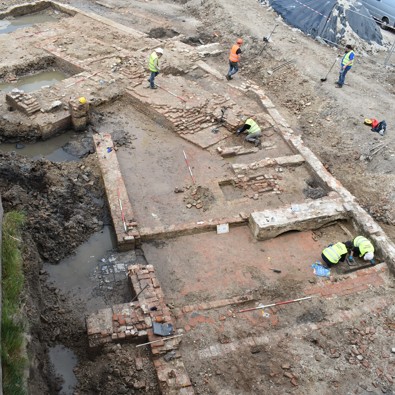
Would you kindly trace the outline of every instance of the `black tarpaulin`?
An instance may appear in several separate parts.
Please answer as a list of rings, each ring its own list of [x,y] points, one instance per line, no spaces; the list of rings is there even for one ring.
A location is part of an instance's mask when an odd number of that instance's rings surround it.
[[[339,43],[345,36],[347,30],[351,30],[362,39],[370,43],[375,42],[382,45],[382,37],[380,29],[375,22],[366,8],[360,3],[354,0],[328,0],[324,1],[310,0],[270,0],[270,5],[276,12],[282,16],[285,22],[314,37],[319,37],[330,42]]]

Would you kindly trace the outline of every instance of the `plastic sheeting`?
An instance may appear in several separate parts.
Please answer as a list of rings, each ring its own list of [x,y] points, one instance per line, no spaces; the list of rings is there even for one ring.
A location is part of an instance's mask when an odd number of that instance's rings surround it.
[[[360,3],[354,0],[328,0],[324,1],[310,0],[270,0],[270,6],[278,13],[282,16],[285,22],[301,30],[305,33],[315,38],[319,37],[330,43],[339,43],[346,36],[346,32],[351,29],[357,36],[370,43],[375,42],[382,45],[382,37],[380,29],[375,22],[366,8]]]
[[[330,271],[329,269],[324,267],[319,261],[318,261],[311,265],[311,266],[313,269],[314,274],[321,277],[330,277],[331,272]]]

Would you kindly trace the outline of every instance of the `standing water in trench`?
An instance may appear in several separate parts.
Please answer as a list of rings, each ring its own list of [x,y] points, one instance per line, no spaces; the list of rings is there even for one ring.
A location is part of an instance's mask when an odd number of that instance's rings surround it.
[[[44,71],[33,75],[25,76],[18,78],[15,83],[0,83],[0,90],[4,93],[11,92],[15,88],[22,90],[27,93],[35,91],[45,86],[49,87],[60,81],[61,81],[67,78],[66,74],[62,72],[54,70]]]
[[[98,283],[93,277],[93,273],[103,256],[107,255],[109,250],[112,250],[115,245],[113,231],[110,226],[104,226],[102,231],[96,233],[89,238],[87,242],[78,247],[75,254],[63,260],[57,265],[47,264],[44,266],[49,275],[48,281],[52,283],[64,293],[71,293],[75,298],[82,299],[87,305],[89,311],[105,307],[105,302],[93,292]],[[77,380],[74,374],[73,370],[77,364],[77,359],[74,353],[69,349],[60,344],[50,348],[49,353],[50,360],[53,366],[55,375],[62,378],[63,384],[59,394],[62,395],[73,395]]]
[[[79,157],[66,152],[63,148],[67,143],[79,136],[75,131],[69,131],[54,137],[48,140],[35,142],[36,143],[20,143],[16,144],[6,143],[0,143],[0,151],[5,152],[10,152],[15,151],[19,154],[34,159],[39,159],[44,157],[48,160],[55,162],[67,162],[79,160]]]
[[[74,395],[74,389],[77,383],[77,380],[74,374],[73,370],[77,363],[77,358],[74,353],[70,350],[61,345],[57,345],[49,349],[49,354],[50,360],[54,368],[54,372],[56,376],[62,377],[63,382],[59,395]]]
[[[104,226],[102,231],[98,232],[93,235],[83,244],[78,247],[74,255],[66,258],[56,265],[46,264],[45,269],[49,275],[48,281],[52,283],[63,292],[69,294],[73,297],[77,297],[86,303],[88,312],[96,309],[105,307],[106,305],[102,298],[93,293],[98,284],[97,279],[94,278],[94,271],[98,265],[115,245],[115,240],[112,227],[108,226]]]
[[[12,19],[4,19],[0,20],[0,34],[10,33],[19,29],[29,27],[35,24],[49,22],[56,22],[57,20],[56,18],[48,14],[44,13],[38,13],[40,14],[35,14],[19,16]]]

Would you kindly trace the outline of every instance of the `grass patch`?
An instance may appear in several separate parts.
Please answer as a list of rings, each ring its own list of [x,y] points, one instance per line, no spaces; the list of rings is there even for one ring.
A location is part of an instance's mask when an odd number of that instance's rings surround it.
[[[26,360],[24,356],[24,324],[20,310],[21,304],[21,293],[23,288],[24,280],[22,263],[20,231],[24,221],[24,215],[17,212],[9,212],[3,217],[2,242],[2,310],[1,333],[1,352],[3,375],[3,389],[4,395],[26,395],[24,383],[24,371],[26,364]]]

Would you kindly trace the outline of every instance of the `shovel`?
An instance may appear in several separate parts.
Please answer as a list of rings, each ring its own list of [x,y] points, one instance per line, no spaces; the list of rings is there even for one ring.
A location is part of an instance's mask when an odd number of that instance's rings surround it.
[[[264,45],[259,55],[259,56],[262,55],[263,51],[265,50],[266,46],[270,41],[270,39],[278,25],[279,24],[276,24],[271,32],[268,36],[263,37]]]
[[[329,74],[335,65],[338,61],[339,58],[337,56],[333,64],[332,65],[324,78],[321,78],[321,82],[325,82],[326,81]]]

